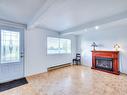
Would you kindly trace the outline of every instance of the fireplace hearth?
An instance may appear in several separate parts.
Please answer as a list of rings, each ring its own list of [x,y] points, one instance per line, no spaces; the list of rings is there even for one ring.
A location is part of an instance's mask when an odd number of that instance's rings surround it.
[[[92,51],[92,67],[90,68],[103,71],[110,73],[116,74],[119,75],[120,74],[119,69],[119,52],[117,51]]]

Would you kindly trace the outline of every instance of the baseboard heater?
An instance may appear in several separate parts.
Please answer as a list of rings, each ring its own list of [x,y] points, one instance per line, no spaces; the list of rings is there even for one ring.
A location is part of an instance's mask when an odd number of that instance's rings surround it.
[[[68,63],[64,64],[51,67],[48,68],[48,72],[49,71],[61,68],[69,66],[71,66],[71,63]]]

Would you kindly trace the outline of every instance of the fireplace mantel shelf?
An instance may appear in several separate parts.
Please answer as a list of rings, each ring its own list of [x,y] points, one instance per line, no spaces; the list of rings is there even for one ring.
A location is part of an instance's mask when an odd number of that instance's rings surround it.
[[[92,67],[90,68],[103,71],[115,74],[119,75],[120,74],[119,69],[119,51],[104,51],[99,50],[95,51],[91,51],[92,53]],[[96,59],[99,58],[112,58],[113,62],[113,64],[112,68],[113,66],[112,71],[105,70],[101,69],[98,69],[96,65]]]
[[[119,53],[119,51],[108,51],[100,50],[97,50],[93,51],[90,52],[110,52]]]

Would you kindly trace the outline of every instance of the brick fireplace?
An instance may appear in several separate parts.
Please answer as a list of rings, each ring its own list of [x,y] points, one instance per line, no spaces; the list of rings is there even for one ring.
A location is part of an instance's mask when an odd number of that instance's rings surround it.
[[[119,75],[120,74],[119,69],[119,51],[92,51],[92,67],[90,68],[103,71],[110,73],[116,74]]]

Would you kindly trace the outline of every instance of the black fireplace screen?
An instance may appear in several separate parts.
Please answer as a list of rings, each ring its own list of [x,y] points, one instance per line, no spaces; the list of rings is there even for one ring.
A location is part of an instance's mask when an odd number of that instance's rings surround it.
[[[96,68],[106,70],[113,71],[113,59],[111,58],[96,58]]]

